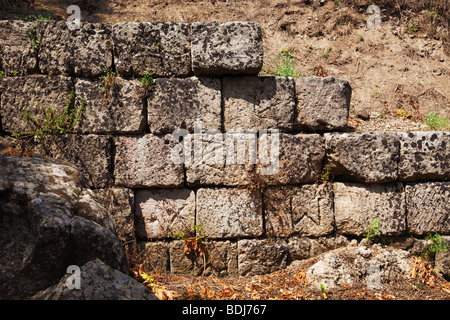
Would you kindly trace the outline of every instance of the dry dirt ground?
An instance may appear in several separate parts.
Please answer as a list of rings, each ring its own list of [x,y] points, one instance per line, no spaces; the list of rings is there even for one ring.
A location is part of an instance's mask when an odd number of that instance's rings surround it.
[[[274,64],[282,49],[292,53],[297,71],[302,75],[326,75],[348,80],[353,90],[349,123],[356,131],[385,130],[389,131],[430,130],[424,123],[424,112],[435,111],[450,119],[450,53],[449,16],[450,5],[448,0],[434,0],[425,5],[426,1],[386,0],[373,1],[363,0],[297,0],[145,0],[129,1],[121,0],[105,1],[83,0],[0,0],[0,19],[20,19],[32,15],[51,13],[54,19],[67,19],[66,7],[71,4],[79,5],[82,13],[82,22],[116,23],[126,21],[169,21],[190,23],[196,21],[255,21],[260,23],[263,31],[265,62],[262,75],[273,74]],[[219,279],[212,277],[189,277],[152,273],[152,283],[146,283],[162,296],[186,299],[325,299],[323,292],[306,287],[304,270],[314,262],[314,258],[305,261],[297,267],[247,279]],[[419,280],[408,279],[382,284],[381,290],[371,290],[363,283],[351,287],[345,286],[325,292],[328,299],[450,299],[450,295],[437,286],[431,287]],[[375,1],[381,8],[381,29],[368,29],[366,8]]]

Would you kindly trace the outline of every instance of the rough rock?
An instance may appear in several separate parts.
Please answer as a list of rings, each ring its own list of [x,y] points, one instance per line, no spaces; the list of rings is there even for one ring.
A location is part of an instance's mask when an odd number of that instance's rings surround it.
[[[326,235],[330,233],[334,230],[333,226],[334,222],[333,203],[332,192],[321,186],[313,185],[305,185],[298,187],[271,187],[266,190],[264,194],[265,222],[265,226],[267,235],[277,237],[289,237],[295,234],[302,236],[312,236],[317,237]]]
[[[441,275],[448,281],[450,281],[450,249],[447,249],[447,250],[436,253],[435,262],[435,269],[437,273]],[[443,236],[444,240],[450,245],[450,237],[448,236]]]
[[[341,235],[337,235],[334,237],[325,237],[313,238],[293,236],[287,239],[287,243],[289,250],[289,256],[292,261],[308,259],[319,255],[323,253],[349,244],[349,240],[345,237]]]
[[[183,163],[177,164],[172,161],[171,156],[172,149],[176,146],[176,141],[172,140],[171,135],[157,136],[149,134],[141,136],[122,136],[115,139],[116,152],[115,161],[115,180],[116,186],[120,186],[132,188],[147,187],[182,187],[184,180]]]
[[[408,229],[412,234],[421,235],[427,235],[431,233],[450,234],[450,182],[428,182],[424,183],[406,184],[405,188],[407,212],[407,223]]]
[[[22,77],[0,78],[1,112],[1,118],[3,130],[12,133],[18,133],[32,130],[24,119],[24,113],[27,108],[31,117],[43,121],[47,112],[47,108],[50,107],[55,110],[57,115],[61,115],[70,98],[73,85],[72,78],[66,77],[32,76],[34,77]]]
[[[201,256],[197,253],[192,253],[188,255],[184,251],[185,245],[184,241],[177,241],[170,242],[170,260],[171,272],[176,274],[193,275],[202,275],[206,276],[213,275],[217,277],[230,276],[237,276],[238,264],[238,260],[237,243],[229,241],[202,242],[205,247],[205,256]]]
[[[224,23],[214,22],[196,22],[191,25],[192,31],[192,68],[195,75],[216,75],[214,76],[227,75],[250,74],[256,75],[261,70],[263,63],[263,47],[261,30],[259,23],[249,22],[228,22]]]
[[[97,78],[112,66],[113,58],[112,50],[113,46],[111,35],[111,26],[104,24],[83,22],[80,29],[69,30],[66,21],[37,21],[36,28],[37,39],[40,44],[38,56],[40,72],[47,74],[66,74],[92,78]]]
[[[278,129],[285,132],[292,131],[293,126],[295,102],[294,83],[292,79],[287,77],[260,77],[243,76],[224,78],[222,88],[224,104],[224,127],[226,131],[235,130],[248,130],[257,131],[261,129]]]
[[[76,281],[72,278],[75,274],[66,274],[57,284],[38,293],[32,297],[32,300],[158,300],[156,296],[147,288],[136,280],[121,272],[112,268],[99,259],[95,259],[83,265],[80,269],[80,288],[69,288],[68,284],[72,284]]]
[[[333,174],[336,179],[342,178],[346,181],[354,181],[370,183],[378,183],[389,182],[397,180],[397,166],[399,155],[399,142],[396,134],[387,132],[361,132],[356,133],[324,133],[326,155],[328,163],[330,166]]]
[[[257,275],[267,274],[278,270],[283,269],[287,266],[288,256],[288,246],[284,241],[280,240],[273,241],[267,240],[246,240],[238,240],[238,268],[239,276],[244,276],[249,277]]]
[[[42,141],[35,140],[35,147],[33,151],[38,154],[68,161],[76,165],[80,171],[82,177],[85,183],[88,187],[103,188],[111,184],[112,174],[112,142],[110,137],[97,135],[82,135],[69,134],[65,135],[53,135]]]
[[[335,222],[337,233],[358,236],[362,236],[366,229],[373,219],[379,220],[379,227],[382,231],[382,235],[393,236],[398,236],[404,233],[406,229],[406,210],[405,197],[402,183],[378,184],[367,185],[356,183],[343,183],[337,182],[333,184],[334,198]]]
[[[121,75],[128,76],[142,76],[146,72],[155,77],[169,77],[176,76],[183,77],[188,76],[191,72],[191,62],[190,29],[189,24],[181,23],[137,22],[127,22],[113,25],[114,56],[114,60],[117,72]]]
[[[137,238],[143,240],[155,238],[163,238],[177,234],[182,230],[185,232],[191,229],[195,223],[195,192],[187,189],[173,189],[171,190],[163,189],[161,190],[138,190],[136,194],[135,205],[135,214],[136,234]]]
[[[144,269],[153,272],[159,272],[163,273],[170,272],[170,262],[169,249],[170,243],[159,241],[150,242],[146,241],[137,242],[139,252],[143,258],[143,263]]]
[[[161,78],[157,79],[154,85],[150,86],[148,102],[148,122],[151,133],[156,134],[171,133],[178,129],[187,129],[190,133],[194,132],[195,121],[199,121],[198,126],[198,130],[207,129],[221,130],[221,83],[220,79],[204,77],[191,77],[183,79],[171,78],[173,79]]]
[[[287,184],[297,184],[308,183],[317,181],[321,172],[325,151],[323,143],[323,138],[317,134],[299,134],[293,135],[291,134],[279,133],[278,138],[273,132],[270,134],[264,134],[259,137],[258,142],[258,158],[259,162],[256,172],[260,180],[270,185]]]
[[[450,179],[450,133],[446,132],[402,132],[398,133],[400,140],[400,157],[398,165],[399,180],[404,181],[439,180]]]
[[[26,298],[56,283],[64,274],[68,265],[81,265],[93,259],[99,258],[109,265],[126,273],[126,260],[121,241],[117,238],[112,221],[104,208],[94,201],[91,191],[83,188],[76,167],[67,163],[34,158],[12,158],[0,154],[0,299],[21,299]]]
[[[33,72],[37,67],[37,52],[32,41],[31,35],[33,26],[31,22],[13,21],[4,20],[0,22],[0,33],[2,36],[0,39],[0,70],[5,71],[6,76],[13,76],[15,72],[18,75],[24,75]]]
[[[349,109],[352,91],[348,81],[329,77],[314,77],[301,77],[295,79],[295,87],[297,102],[297,117],[295,120],[295,127],[297,130],[314,131],[341,131],[347,129],[347,122],[349,114]]]
[[[141,133],[145,130],[146,123],[143,97],[140,91],[141,85],[138,80],[127,80],[120,77],[114,77],[112,86],[100,87],[101,84],[99,80],[93,80],[77,79],[75,86],[76,97],[75,104],[77,108],[81,107],[83,100],[85,101],[84,109],[79,121],[75,127],[75,131],[83,133],[109,133],[132,134]]]
[[[203,188],[197,191],[196,204],[197,208],[196,213],[196,224],[204,227],[204,235],[206,238],[217,239],[247,237],[257,237],[263,234],[263,229],[262,204],[261,194],[250,190],[251,189]]]
[[[308,284],[320,290],[322,284],[326,290],[334,288],[345,284],[352,285],[359,283],[365,283],[370,289],[382,289],[383,283],[396,280],[400,277],[407,278],[413,263],[411,256],[407,251],[387,248],[372,248],[347,246],[347,247],[336,249],[326,253],[319,257],[317,262],[308,269],[306,273],[306,277]]]

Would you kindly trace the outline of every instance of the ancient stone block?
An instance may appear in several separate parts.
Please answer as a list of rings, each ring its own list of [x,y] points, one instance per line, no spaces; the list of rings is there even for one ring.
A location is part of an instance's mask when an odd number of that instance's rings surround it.
[[[295,120],[295,126],[298,130],[313,131],[318,131],[345,130],[347,126],[347,122],[349,114],[349,108],[351,96],[351,88],[348,81],[328,77],[325,78],[312,76],[314,77],[301,77],[295,79],[295,88],[297,100],[297,117]]]
[[[37,67],[37,51],[32,41],[33,27],[33,23],[31,22],[1,20],[0,23],[0,33],[2,36],[0,39],[0,71],[4,71],[7,76],[20,75],[24,75],[34,71]]]
[[[117,186],[121,186],[133,188],[146,187],[179,187],[183,185],[184,179],[183,165],[174,163],[171,158],[171,153],[176,144],[171,135],[157,136],[148,134],[141,136],[125,136],[116,138],[115,143],[116,147],[115,164],[115,182]]]
[[[199,189],[197,192],[197,198],[196,202],[197,208],[196,224],[203,226],[205,238],[219,239],[223,238],[254,237],[260,236],[263,232],[262,205],[261,194],[245,189],[207,188],[209,189]]]
[[[313,182],[317,181],[320,174],[325,153],[323,142],[323,138],[317,134],[296,134],[296,135],[280,133],[275,136],[273,132],[270,134],[264,134],[259,137],[258,142],[258,164],[256,173],[261,180],[269,185],[286,184],[297,184]]]
[[[22,77],[0,78],[2,90],[1,99],[1,117],[3,130],[12,133],[18,133],[38,129],[36,128],[31,128],[24,119],[25,110],[28,110],[30,116],[42,122],[45,118],[48,106],[54,110],[57,115],[61,115],[70,98],[73,85],[72,79],[68,77],[62,77],[34,76],[32,77]]]
[[[67,26],[67,21],[37,21],[36,26],[37,39],[39,42],[39,68],[43,74],[67,74],[85,77],[97,78],[112,66],[113,56],[112,51],[113,45],[111,35],[111,26],[97,23],[81,23],[81,28],[70,30]]]
[[[450,179],[450,133],[446,132],[403,132],[398,134],[400,139],[400,157],[398,166],[399,178],[402,181],[440,180]]]
[[[107,187],[111,183],[112,173],[112,145],[111,138],[106,136],[92,135],[80,135],[70,134],[68,135],[53,135],[42,141],[36,141],[34,152],[40,154],[58,159],[62,159],[73,163],[78,167],[83,178],[88,187],[101,188]]]
[[[396,134],[387,132],[360,132],[356,133],[324,133],[326,156],[333,174],[336,179],[344,179],[347,181],[356,181],[370,183],[378,183],[395,181],[397,178],[397,164],[399,156],[399,142]]]
[[[91,80],[77,79],[75,85],[76,98],[75,105],[77,108],[82,106],[83,100],[85,103],[82,115],[79,121],[75,127],[75,130],[84,133],[116,133],[127,134],[144,132],[146,123],[143,97],[138,93],[141,86],[139,80],[128,80],[118,77],[114,77],[112,86],[100,87],[100,80]]]
[[[192,68],[195,75],[217,75],[258,74],[262,67],[263,63],[263,49],[261,29],[258,23],[250,22],[228,22],[224,23],[214,22],[196,22],[192,24]]]
[[[450,182],[426,182],[422,183],[408,184],[405,186],[407,213],[407,221],[408,229],[411,233],[419,235],[427,235],[431,233],[450,234]]]
[[[143,261],[144,269],[148,272],[158,272],[165,273],[170,271],[169,243],[158,241],[153,242],[140,241],[138,244],[138,249],[141,257]]]
[[[137,22],[127,22],[113,25],[114,56],[114,60],[117,72],[121,75],[128,76],[141,76],[146,72],[156,77],[166,77],[177,76],[181,77],[188,76],[191,72],[190,26],[184,23]]]
[[[304,185],[299,187],[271,187],[266,190],[264,194],[265,221],[266,233],[271,236],[280,237],[288,237],[294,234],[301,236],[312,236],[316,237],[326,235],[332,232],[334,219],[332,193],[325,188],[315,185]]]
[[[142,240],[159,238],[163,238],[177,234],[182,230],[185,233],[192,229],[195,222],[195,192],[187,189],[162,189],[160,190],[138,190],[136,194],[135,205],[135,214],[136,234],[137,238]]]
[[[267,240],[246,240],[238,240],[238,267],[239,275],[250,277],[256,275],[267,274],[285,268],[287,264],[288,256],[288,245],[282,240],[273,241]]]
[[[221,88],[220,79],[202,77],[200,78],[194,77],[182,79],[172,78],[173,79],[161,78],[157,79],[155,84],[150,87],[148,101],[148,122],[151,132],[155,134],[170,133],[177,129],[186,129],[193,134],[194,130],[194,121],[200,121],[199,124],[203,129],[221,129]]]
[[[348,235],[362,236],[373,219],[379,220],[379,227],[382,231],[382,235],[395,236],[403,234],[406,229],[406,209],[404,192],[402,183],[378,184],[367,185],[356,183],[345,183],[333,182],[334,198],[335,222],[337,233]]]
[[[240,77],[231,77],[223,79],[224,118],[224,124],[225,130],[250,130],[257,131],[260,129],[278,129],[281,131],[292,131],[293,126],[295,102],[294,83],[291,78],[283,77],[255,77],[244,76]]]

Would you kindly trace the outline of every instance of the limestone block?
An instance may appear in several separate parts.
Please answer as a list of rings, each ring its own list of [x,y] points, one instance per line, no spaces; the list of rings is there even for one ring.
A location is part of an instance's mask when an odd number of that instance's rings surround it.
[[[148,122],[151,132],[155,134],[170,133],[177,129],[186,129],[193,134],[195,121],[200,121],[199,125],[204,129],[221,129],[221,84],[220,79],[201,77],[191,77],[186,79],[170,78],[161,78],[157,79],[155,84],[150,87],[148,98]]]
[[[288,256],[288,245],[282,240],[273,241],[267,240],[253,240],[246,239],[238,241],[238,267],[239,275],[249,277],[257,275],[267,274],[285,268],[287,264]]]
[[[111,183],[112,175],[112,145],[111,138],[106,136],[92,135],[81,135],[69,134],[67,135],[58,135],[50,136],[46,139],[40,142],[36,142],[34,152],[40,154],[54,158],[61,159],[73,163],[78,167],[83,178],[87,186],[95,188],[105,188]]]
[[[17,75],[24,75],[33,72],[37,67],[37,51],[32,41],[32,34],[33,24],[30,22],[1,20],[0,23],[0,34],[2,35],[0,39],[0,70],[5,72],[6,76],[11,76],[17,73]]]
[[[331,191],[316,185],[305,185],[298,187],[271,187],[266,190],[264,194],[265,221],[266,233],[271,236],[278,237],[288,237],[294,234],[301,236],[313,236],[315,237],[327,235],[333,231],[334,216],[333,209],[333,200]]]
[[[336,229],[338,233],[347,235],[362,236],[373,219],[379,220],[379,227],[382,231],[382,235],[393,236],[402,235],[406,229],[406,206],[402,183],[378,184],[367,185],[356,183],[343,183],[338,182],[333,183],[335,218]]]
[[[327,160],[336,179],[344,179],[347,181],[356,181],[370,183],[379,183],[395,181],[397,178],[397,164],[399,156],[399,142],[396,134],[387,132],[358,132],[356,133],[324,133],[325,147]]]
[[[258,164],[256,172],[260,179],[269,185],[288,184],[297,184],[313,182],[317,181],[320,174],[325,153],[323,142],[323,138],[317,134],[291,134],[279,133],[278,137],[272,132],[260,136],[258,140]]]
[[[223,79],[224,119],[224,124],[225,130],[250,130],[257,131],[260,129],[278,129],[285,132],[292,131],[293,126],[295,102],[294,83],[292,79],[287,77],[260,77],[243,76],[239,77],[229,77]]]
[[[73,85],[72,78],[60,76],[55,77],[41,76],[34,76],[32,77],[22,77],[0,78],[0,90],[2,91],[1,98],[1,117],[3,130],[12,133],[18,133],[32,130],[24,119],[24,113],[27,108],[31,116],[41,121],[45,119],[48,107],[54,109],[57,115],[61,115],[70,98]]]
[[[169,250],[170,244],[166,242],[158,241],[151,242],[143,241],[138,241],[137,246],[143,260],[144,270],[149,273],[152,272],[158,272],[165,273],[170,271],[170,261]]]
[[[174,76],[183,77],[188,76],[191,72],[190,26],[184,23],[138,22],[126,22],[113,25],[114,56],[114,60],[117,72],[121,75],[128,76],[142,76],[146,71],[155,77],[169,77]]]
[[[261,29],[258,23],[250,22],[228,22],[224,23],[214,22],[196,22],[191,25],[192,31],[192,68],[195,75],[225,75],[252,74],[256,75],[261,70],[263,63],[263,49]]]
[[[66,74],[84,77],[97,78],[112,66],[113,56],[112,52],[113,44],[111,36],[111,26],[98,23],[81,23],[81,28],[70,30],[67,26],[67,21],[38,21],[36,24],[37,39],[40,44],[38,56],[39,60],[39,68],[43,74]]]
[[[112,87],[100,88],[100,80],[77,79],[75,85],[76,99],[75,106],[80,107],[84,98],[85,104],[81,118],[75,127],[76,131],[84,133],[119,133],[123,134],[140,133],[145,129],[146,122],[143,97],[139,95],[140,82],[137,80],[128,80],[115,76]]]
[[[168,237],[177,234],[182,230],[185,232],[190,231],[195,223],[195,192],[187,189],[165,189],[155,190],[138,190],[136,194],[135,205],[135,212],[136,234],[137,238],[142,240]]]
[[[197,198],[196,202],[197,208],[196,224],[203,226],[205,237],[213,239],[248,237],[255,237],[260,236],[263,232],[262,203],[261,194],[245,189],[209,188],[202,188],[197,191]]]
[[[183,185],[184,179],[183,165],[172,162],[171,157],[171,150],[176,146],[176,141],[172,140],[170,135],[158,136],[148,134],[141,136],[127,136],[117,137],[115,141],[116,150],[115,161],[115,182],[117,186],[121,186],[133,188],[148,187],[158,187],[162,188],[179,187]]]
[[[399,178],[402,181],[440,180],[450,179],[450,133],[446,132],[403,132],[398,134],[400,139],[400,157],[398,166]]]
[[[411,233],[419,235],[427,235],[431,233],[450,234],[450,182],[426,182],[422,183],[408,184],[405,186],[407,213],[407,221],[408,229]]]
[[[295,79],[295,86],[297,102],[297,117],[295,120],[295,126],[298,130],[313,131],[330,131],[334,130],[339,131],[347,129],[347,122],[349,114],[349,108],[351,97],[351,88],[348,81],[326,76],[326,78],[313,76],[314,77],[301,77]]]

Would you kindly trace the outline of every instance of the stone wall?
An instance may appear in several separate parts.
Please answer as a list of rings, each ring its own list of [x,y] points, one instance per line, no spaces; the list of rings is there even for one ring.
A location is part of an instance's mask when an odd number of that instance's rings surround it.
[[[77,165],[88,186],[93,189],[115,220],[118,233],[126,241],[136,240],[153,268],[183,274],[201,274],[206,264],[206,274],[245,276],[267,273],[286,267],[293,260],[304,259],[363,237],[364,231],[373,218],[379,219],[385,241],[406,247],[416,238],[422,238],[431,233],[450,235],[450,132],[352,132],[347,124],[352,89],[347,81],[333,78],[308,77],[295,79],[284,77],[257,77],[263,63],[261,30],[258,24],[245,22],[213,23],[123,23],[108,25],[83,23],[81,30],[69,30],[64,22],[40,21],[33,24],[14,21],[0,21],[0,68],[8,77],[0,79],[0,112],[2,136],[29,130],[24,111],[37,119],[44,119],[48,105],[59,114],[67,108],[85,107],[80,120],[70,134],[51,135],[42,141],[26,141],[33,152],[70,161]],[[183,241],[173,239],[174,235],[188,232],[194,226],[201,226],[206,250],[206,258],[185,255]],[[258,161],[228,162],[230,147],[237,153],[250,150],[245,141],[233,140],[231,133],[246,129],[247,139],[254,139],[258,146]],[[261,146],[271,146],[276,137],[279,150],[276,174],[267,174]],[[181,145],[173,132],[184,132],[183,142],[194,141],[193,153],[180,162],[172,157]],[[99,79],[109,71],[116,73],[108,87]],[[156,81],[144,87],[140,79],[149,73]],[[196,156],[195,142],[201,149],[201,162],[194,161]]]

